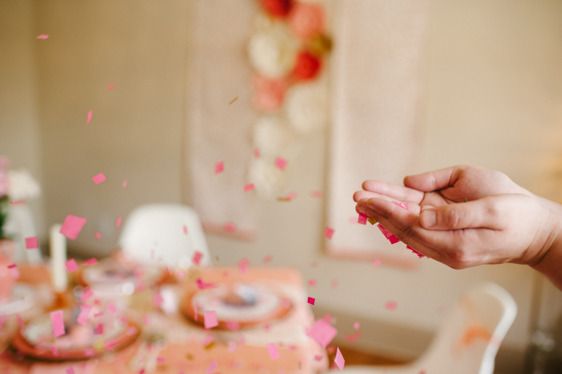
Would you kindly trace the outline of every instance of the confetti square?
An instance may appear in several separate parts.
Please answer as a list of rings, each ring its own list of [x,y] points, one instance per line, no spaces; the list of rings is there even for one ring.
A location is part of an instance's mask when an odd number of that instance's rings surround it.
[[[245,185],[244,186],[244,192],[249,192],[255,190],[255,185],[253,183],[249,183]]]
[[[285,170],[287,166],[287,162],[288,163],[286,159],[282,157],[277,157],[275,160],[275,166],[280,170]]]
[[[337,330],[326,321],[323,319],[319,319],[314,323],[308,331],[307,334],[314,340],[323,348],[326,348],[331,341],[333,340],[337,333]]]
[[[397,302],[395,301],[387,301],[385,304],[385,309],[389,310],[390,311],[394,311],[397,307]]]
[[[87,114],[86,123],[89,124],[92,122],[93,118],[93,110],[91,110],[87,112]]]
[[[71,215],[67,215],[59,232],[69,239],[74,240],[78,237],[82,229],[86,223],[86,218],[78,216]]]
[[[39,34],[37,37],[38,40],[48,40],[49,36],[48,34]]]
[[[104,173],[99,172],[101,173],[99,173],[95,175],[91,178],[94,184],[98,185],[103,183],[105,182],[107,178],[106,177],[104,174]]]
[[[207,329],[211,329],[217,326],[218,326],[218,322],[216,314],[216,312],[212,311],[205,311],[204,314],[204,328]]]
[[[36,236],[31,236],[33,237],[26,237],[25,239],[25,243],[26,249],[36,249],[39,247],[38,244],[38,240]]]
[[[308,297],[307,300],[308,304],[313,305],[315,305],[315,298],[313,297]]]
[[[367,220],[367,216],[360,213],[359,214],[357,219],[357,223],[364,225],[366,225]]]
[[[67,260],[65,265],[68,272],[73,272],[77,270],[78,270],[78,266],[75,260],[74,259],[71,259]]]
[[[339,370],[342,370],[345,366],[345,360],[338,346],[336,353],[336,355],[334,359],[334,362],[336,366]]]
[[[65,333],[64,319],[63,310],[57,310],[52,312],[51,311],[50,316],[53,336],[56,338],[64,335]]]
[[[324,236],[329,240],[331,240],[333,236],[334,232],[334,229],[330,227],[326,227],[324,231]]]
[[[219,174],[223,172],[224,170],[224,163],[225,162],[221,161],[216,162],[214,169],[215,173],[215,174]]]
[[[203,257],[203,253],[199,251],[195,251],[193,255],[192,260],[193,264],[198,265],[196,266],[200,265],[201,261]]]
[[[377,226],[381,232],[390,243],[391,244],[395,244],[399,242],[400,240],[393,234],[382,225],[380,224],[377,225]]]

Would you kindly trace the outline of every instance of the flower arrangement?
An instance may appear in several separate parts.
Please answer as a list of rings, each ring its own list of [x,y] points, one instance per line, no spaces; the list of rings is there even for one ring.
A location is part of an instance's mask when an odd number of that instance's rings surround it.
[[[27,170],[9,171],[9,162],[7,158],[0,156],[0,240],[10,239],[7,230],[9,207],[11,203],[19,203],[27,201],[40,195],[40,187]]]
[[[250,166],[250,178],[262,196],[273,197],[279,194],[284,181],[283,174],[276,170],[275,160],[280,157],[289,158],[300,138],[322,128],[328,121],[327,108],[328,102],[326,85],[322,76],[332,45],[331,39],[326,32],[326,19],[325,8],[321,0],[258,0],[262,12],[256,17],[255,30],[248,43],[248,56],[254,72],[252,105],[260,114],[254,127],[254,147],[260,159],[255,158]]]

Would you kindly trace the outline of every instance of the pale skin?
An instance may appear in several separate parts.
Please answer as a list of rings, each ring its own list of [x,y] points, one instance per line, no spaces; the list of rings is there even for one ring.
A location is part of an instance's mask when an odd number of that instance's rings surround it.
[[[542,198],[521,187],[501,172],[470,166],[456,166],[449,168],[405,177],[403,186],[372,180],[365,181],[362,185],[362,190],[354,193],[357,212],[375,219],[404,242],[423,254],[456,269],[460,269],[483,264],[515,263],[528,265],[545,275],[562,291],[562,205]],[[406,209],[396,202],[405,202]]]

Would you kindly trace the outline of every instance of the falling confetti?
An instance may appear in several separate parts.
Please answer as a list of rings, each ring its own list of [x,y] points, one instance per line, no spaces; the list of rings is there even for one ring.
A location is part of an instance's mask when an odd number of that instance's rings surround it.
[[[313,305],[315,305],[315,298],[313,297],[308,297],[307,300],[308,304]]]
[[[324,236],[329,240],[331,240],[333,236],[334,232],[334,229],[330,227],[326,227],[324,231]]]
[[[87,124],[90,124],[92,122],[93,118],[93,110],[91,110],[87,112],[86,121]]]
[[[379,224],[377,226],[382,233],[385,237],[390,243],[391,244],[395,244],[400,241],[399,240],[398,237],[397,237],[384,227],[383,225]]]
[[[249,183],[243,186],[245,187],[243,188],[244,192],[249,192],[255,190],[255,185],[253,183]]]
[[[396,301],[387,301],[385,304],[385,309],[390,310],[388,311],[393,311],[397,308],[397,304],[398,305]]]
[[[48,34],[39,34],[37,37],[38,40],[48,40],[49,36]]]
[[[312,326],[307,333],[310,337],[318,343],[321,347],[325,349],[335,337],[337,333],[337,331],[334,327],[330,325],[330,323],[323,319],[318,319]]]
[[[104,174],[104,173],[99,172],[101,173],[99,173],[95,175],[91,178],[93,183],[97,185],[101,184],[105,182],[107,178],[106,177]]]
[[[357,220],[357,223],[364,225],[366,225],[367,220],[367,216],[363,214],[359,213]]]
[[[204,314],[204,328],[207,329],[211,329],[217,326],[218,326],[218,322],[217,318],[216,313],[215,311],[205,311]]]
[[[275,160],[275,166],[280,170],[285,170],[287,166],[287,162],[288,163],[286,159],[282,157],[277,157]]]
[[[25,240],[25,245],[26,249],[37,249],[38,247],[38,240],[36,236],[31,236],[33,237],[26,237]]]
[[[65,265],[68,272],[74,272],[79,269],[78,268],[76,261],[74,259],[71,259],[67,260]]]
[[[222,161],[217,161],[215,164],[214,170],[217,175],[222,173],[224,170],[224,162]]]
[[[334,359],[334,362],[336,366],[339,370],[342,370],[345,366],[345,360],[338,346],[336,353],[336,355]]]
[[[79,235],[82,229],[86,223],[86,218],[78,216],[72,215],[67,215],[59,232],[66,237],[71,240],[75,240]]]

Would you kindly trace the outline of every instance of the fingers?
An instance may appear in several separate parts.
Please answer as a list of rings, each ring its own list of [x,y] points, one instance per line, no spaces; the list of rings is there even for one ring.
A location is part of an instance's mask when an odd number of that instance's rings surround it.
[[[449,204],[437,207],[426,205],[422,206],[420,217],[420,222],[421,226],[427,229],[438,230],[455,230],[471,228],[478,228],[501,229],[500,215],[498,213],[497,202],[492,198],[484,198],[478,200],[462,203]]]
[[[427,256],[443,262],[445,259],[445,253],[440,251],[448,249],[451,245],[455,245],[451,240],[452,232],[448,231],[427,230],[419,225],[417,215],[394,204],[384,199],[373,198],[375,199],[361,200],[357,205],[357,211],[370,217],[374,217],[384,226],[391,231],[402,241],[413,246],[417,250]]]
[[[404,209],[406,209],[415,214],[419,216],[420,210],[420,205],[417,203],[409,202],[405,202],[400,200],[396,200],[389,197],[375,192],[365,191],[358,191],[353,194],[354,201],[358,203],[362,200],[367,200],[375,198],[386,200]]]
[[[429,192],[438,190],[453,186],[458,177],[461,170],[462,172],[462,167],[453,167],[405,177],[404,180],[404,185],[408,188],[425,192]]]
[[[363,181],[362,188],[366,191],[377,193],[397,200],[419,204],[423,198],[423,193],[417,190],[398,185],[391,184],[379,181],[371,180]]]

